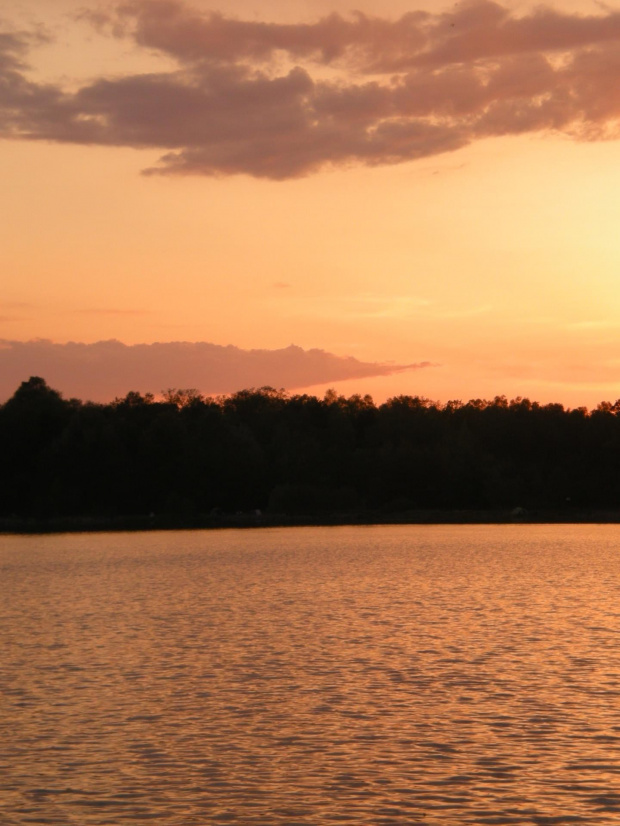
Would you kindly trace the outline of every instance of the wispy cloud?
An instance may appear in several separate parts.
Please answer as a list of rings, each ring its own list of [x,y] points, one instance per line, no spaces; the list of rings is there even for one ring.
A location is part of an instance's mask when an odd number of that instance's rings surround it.
[[[409,295],[384,295],[372,293],[361,293],[353,295],[333,296],[326,300],[325,296],[315,297],[306,296],[291,298],[287,296],[281,300],[286,302],[287,312],[306,317],[310,316],[319,318],[343,320],[358,319],[407,319],[420,314],[428,315],[428,308],[434,303],[430,300],[422,297]]]
[[[7,324],[21,322],[28,320],[28,317],[24,315],[24,311],[28,312],[35,306],[28,302],[0,301],[0,323]]]
[[[363,362],[351,357],[340,357],[319,349],[304,350],[292,345],[280,350],[245,350],[232,346],[222,346],[204,342],[175,342],[129,345],[113,340],[87,344],[78,343],[58,344],[45,340],[23,342],[0,340],[0,398],[8,398],[22,381],[33,375],[42,376],[52,386],[69,396],[105,401],[133,390],[157,393],[169,387],[194,387],[208,394],[233,392],[245,388],[268,385],[292,389],[348,379],[387,375],[432,366],[427,362],[400,364]]]
[[[132,40],[138,47],[165,55],[177,64],[171,71],[97,78],[75,90],[30,81],[24,64],[30,43],[26,35],[0,33],[0,133],[1,137],[158,149],[164,154],[150,173],[221,175],[241,173],[278,180],[306,175],[326,166],[395,164],[455,150],[484,137],[555,131],[584,141],[617,138],[620,109],[620,12],[605,8],[597,15],[581,15],[543,7],[523,16],[491,0],[471,0],[440,14],[414,10],[397,20],[359,14],[348,17],[332,14],[312,23],[284,24],[234,19],[219,13],[202,13],[177,0],[129,0],[92,19],[103,33]]]
[[[129,316],[138,316],[147,315],[149,311],[137,309],[111,308],[101,308],[94,307],[90,308],[83,308],[76,311],[78,314],[91,315]]]
[[[565,325],[566,328],[578,331],[580,330],[587,331],[597,330],[618,329],[618,322],[614,322],[606,319],[585,319],[587,320],[582,320],[571,322]]]
[[[26,309],[31,309],[35,307],[34,303],[29,302],[17,301],[0,301],[0,308],[4,310],[12,310],[17,309],[21,310]]]
[[[439,320],[448,320],[468,318],[492,313],[494,310],[493,305],[487,304],[485,305],[481,305],[469,307],[465,307],[458,309],[448,309],[437,312],[432,317]]]

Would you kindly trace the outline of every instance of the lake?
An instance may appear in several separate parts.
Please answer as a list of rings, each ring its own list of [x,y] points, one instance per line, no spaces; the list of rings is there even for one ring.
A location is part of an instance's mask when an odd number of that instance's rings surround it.
[[[0,688],[0,823],[5,824],[170,824],[404,825],[620,823],[620,526],[582,525],[398,526],[16,536],[0,536]]]

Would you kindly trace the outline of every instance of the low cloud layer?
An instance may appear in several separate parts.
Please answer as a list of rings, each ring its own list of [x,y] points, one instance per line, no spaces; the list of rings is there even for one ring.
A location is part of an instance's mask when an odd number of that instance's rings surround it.
[[[221,175],[242,173],[276,180],[304,176],[327,166],[392,164],[452,151],[485,137],[552,131],[585,140],[617,138],[620,113],[620,12],[604,9],[599,15],[578,15],[541,7],[524,17],[490,0],[466,2],[443,14],[413,11],[396,20],[355,14],[347,18],[334,14],[312,23],[294,25],[232,19],[218,13],[203,14],[176,0],[131,0],[89,18],[104,36],[126,38],[148,51],[155,50],[176,61],[176,69],[160,73],[97,78],[75,90],[29,81],[26,63],[31,42],[26,35],[0,32],[0,137],[154,149],[164,153],[151,173]]]
[[[33,375],[40,376],[65,396],[106,402],[133,390],[158,393],[169,388],[195,388],[206,394],[230,393],[243,389],[268,385],[289,390],[348,379],[381,376],[429,366],[428,362],[405,365],[360,362],[356,359],[339,357],[318,349],[304,350],[293,345],[279,350],[243,350],[233,346],[221,346],[205,342],[192,343],[180,342],[129,345],[113,340],[87,344],[78,343],[56,344],[46,340],[23,342],[0,340],[0,401],[9,398],[21,383]]]

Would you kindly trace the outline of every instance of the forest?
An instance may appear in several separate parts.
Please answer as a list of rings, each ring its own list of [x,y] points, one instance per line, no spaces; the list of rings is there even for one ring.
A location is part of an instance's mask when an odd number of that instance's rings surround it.
[[[30,377],[0,408],[0,519],[42,520],[62,517],[115,518],[137,516],[194,520],[236,514],[305,516],[311,521],[337,515],[373,514],[382,522],[393,514],[482,510],[518,514],[553,512],[569,519],[571,514],[591,510],[620,511],[620,402],[601,402],[596,409],[566,409],[560,404],[539,404],[524,398],[437,402],[415,396],[397,396],[377,406],[369,395],[345,397],[329,390],[324,398],[291,394],[268,387],[244,390],[225,397],[206,397],[194,390],[166,390],[160,399],[134,391],[105,405],[64,398],[40,377]]]

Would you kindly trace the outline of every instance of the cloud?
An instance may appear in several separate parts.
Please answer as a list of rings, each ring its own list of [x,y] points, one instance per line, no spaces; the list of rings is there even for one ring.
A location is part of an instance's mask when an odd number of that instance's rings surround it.
[[[287,298],[287,310],[289,314],[341,321],[349,319],[363,319],[368,321],[387,318],[412,320],[422,312],[425,317],[442,318],[443,314],[436,309],[432,309],[432,301],[424,297],[407,294],[401,295],[384,295],[371,292],[365,292],[347,295],[332,296],[329,302],[325,302],[324,297],[309,297]]]
[[[420,23],[430,18],[426,12],[412,12],[395,21],[355,13],[348,19],[334,13],[312,23],[286,24],[238,20],[216,12],[202,14],[178,0],[133,0],[117,4],[113,13],[98,12],[93,17],[95,24],[102,29],[107,27],[118,36],[130,35],[139,45],[160,50],[188,63],[216,62],[227,64],[248,61],[256,63],[267,63],[280,53],[287,53],[293,60],[312,60],[326,65],[345,60],[365,65],[375,61],[374,55],[422,48],[427,38]]]
[[[318,349],[305,350],[294,345],[278,350],[245,350],[232,346],[222,346],[204,342],[176,342],[130,345],[113,340],[88,344],[78,343],[58,344],[45,340],[23,342],[0,340],[0,398],[9,398],[22,381],[33,375],[42,376],[53,387],[63,392],[65,396],[105,402],[133,390],[158,393],[170,387],[194,387],[207,394],[229,393],[242,389],[267,385],[292,389],[348,379],[388,375],[408,370],[432,366],[427,362],[404,365],[363,362],[351,357],[340,357]]]
[[[620,12],[607,9],[596,15],[582,15],[541,7],[523,16],[491,0],[470,0],[443,14],[413,11],[396,20],[356,13],[347,18],[334,13],[311,23],[288,24],[235,19],[219,13],[202,13],[177,0],[130,0],[90,18],[104,35],[130,39],[137,47],[167,55],[177,64],[169,71],[95,78],[76,89],[31,82],[24,64],[30,42],[24,34],[0,34],[0,137],[154,149],[163,153],[149,174],[249,175],[277,180],[299,177],[330,166],[396,164],[459,149],[478,139],[502,135],[557,132],[582,140],[616,139],[620,120]]]
[[[108,308],[88,307],[90,308],[85,308],[75,311],[80,314],[87,315],[101,315],[124,316],[140,316],[148,314],[148,311],[144,310],[134,309]]]

